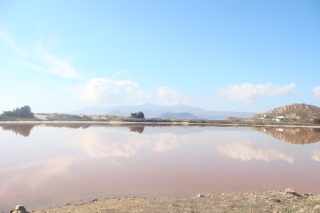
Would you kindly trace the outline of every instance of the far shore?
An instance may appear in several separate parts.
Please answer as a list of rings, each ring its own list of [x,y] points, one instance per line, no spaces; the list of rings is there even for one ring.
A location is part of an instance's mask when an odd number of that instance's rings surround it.
[[[312,123],[305,123],[301,124],[293,123],[294,124],[286,123],[267,123],[245,122],[246,123],[238,122],[232,122],[221,120],[211,120],[207,122],[205,121],[198,122],[189,120],[190,121],[147,121],[149,120],[143,121],[103,121],[88,121],[66,120],[12,120],[8,121],[0,121],[0,124],[58,124],[83,124],[104,125],[104,124],[117,126],[118,125],[140,125],[149,126],[153,125],[180,126],[232,126],[255,127],[280,127],[303,128],[320,128],[320,125],[316,125]]]

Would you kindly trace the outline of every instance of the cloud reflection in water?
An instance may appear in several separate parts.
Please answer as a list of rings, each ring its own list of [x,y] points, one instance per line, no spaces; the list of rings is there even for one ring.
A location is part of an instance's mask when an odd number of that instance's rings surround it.
[[[105,157],[109,156],[124,157],[129,157],[134,155],[138,153],[139,148],[151,142],[146,138],[142,137],[139,135],[125,132],[121,132],[121,134],[113,133],[109,133],[106,138],[104,134],[95,134],[91,132],[79,136],[79,140],[82,142],[84,150],[92,157]]]
[[[313,152],[311,158],[316,161],[320,161],[320,150],[315,150],[317,149],[313,150]]]
[[[244,161],[256,160],[260,160],[268,162],[276,160],[282,160],[288,162],[292,164],[294,161],[292,154],[286,153],[286,152],[275,149],[269,148],[260,148],[253,145],[251,141],[244,141],[242,142],[230,143],[224,144],[220,144],[216,146],[217,152],[231,158],[240,159]]]

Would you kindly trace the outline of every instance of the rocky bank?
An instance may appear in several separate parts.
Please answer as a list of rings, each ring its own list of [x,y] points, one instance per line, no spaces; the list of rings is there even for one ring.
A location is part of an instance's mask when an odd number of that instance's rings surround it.
[[[192,197],[181,197],[169,198],[165,197],[159,198],[148,198],[142,197],[138,198],[132,197],[116,197],[100,199],[101,200],[96,199],[88,201],[83,201],[76,203],[67,203],[62,206],[58,206],[42,210],[32,211],[30,212],[43,213],[51,213],[66,212],[70,213],[75,212],[79,213],[90,212],[102,213],[117,212],[188,212],[192,213],[199,212],[270,212],[274,213],[287,212],[320,212],[320,195],[304,194],[297,193],[292,189],[289,188],[284,191],[275,191],[256,193],[230,193],[199,195]]]

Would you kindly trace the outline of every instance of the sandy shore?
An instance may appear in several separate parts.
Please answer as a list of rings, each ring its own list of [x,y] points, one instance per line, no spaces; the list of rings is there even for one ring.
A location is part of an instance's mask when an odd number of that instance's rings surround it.
[[[41,213],[48,212],[52,213],[71,212],[80,213],[95,212],[99,213],[120,212],[320,212],[320,195],[302,194],[295,192],[291,189],[287,189],[282,192],[277,192],[273,191],[269,192],[253,193],[229,193],[201,195],[196,195],[193,197],[179,197],[169,198],[165,197],[159,198],[151,198],[141,197],[137,198],[133,197],[114,197],[101,199],[97,199],[85,201],[81,201],[77,203],[67,203],[62,206],[39,210],[27,210],[31,212]]]

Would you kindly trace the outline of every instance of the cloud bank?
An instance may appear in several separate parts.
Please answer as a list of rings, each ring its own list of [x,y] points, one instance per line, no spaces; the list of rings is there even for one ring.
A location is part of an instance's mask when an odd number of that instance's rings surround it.
[[[150,95],[144,92],[139,88],[139,84],[130,80],[126,80],[114,81],[109,79],[103,78],[93,78],[87,83],[83,89],[82,93],[82,97],[81,99],[86,101],[93,102],[99,102],[113,104],[131,102],[138,102],[148,100],[150,97]]]
[[[165,105],[186,104],[190,104],[190,99],[186,97],[183,97],[181,94],[174,90],[167,87],[162,86],[160,87],[156,87],[155,89],[158,97],[158,101],[156,101],[160,104]]]
[[[245,101],[250,102],[254,99],[260,96],[278,96],[286,94],[292,92],[295,87],[295,83],[291,83],[283,86],[279,85],[275,85],[271,83],[254,85],[250,83],[243,83],[245,84],[232,85],[225,89],[220,90],[219,95],[226,98],[233,100]]]

